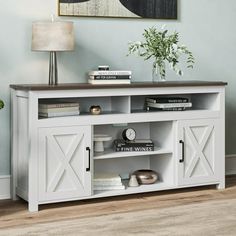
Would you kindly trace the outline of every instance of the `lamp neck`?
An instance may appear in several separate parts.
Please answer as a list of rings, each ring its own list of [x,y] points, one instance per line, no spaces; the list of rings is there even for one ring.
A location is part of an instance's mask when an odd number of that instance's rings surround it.
[[[50,52],[49,69],[49,85],[57,85],[58,83],[58,75],[57,64],[57,60],[56,51],[52,51]]]

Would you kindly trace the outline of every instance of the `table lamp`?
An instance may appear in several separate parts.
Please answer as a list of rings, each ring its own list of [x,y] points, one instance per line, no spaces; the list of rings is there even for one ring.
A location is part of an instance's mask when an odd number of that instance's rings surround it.
[[[74,50],[74,37],[73,22],[63,21],[54,21],[52,18],[52,21],[44,22],[33,22],[32,29],[32,43],[31,47],[32,51],[46,51],[50,52],[49,69],[49,85],[58,85],[58,80],[57,61],[56,52],[61,51],[70,51]]]

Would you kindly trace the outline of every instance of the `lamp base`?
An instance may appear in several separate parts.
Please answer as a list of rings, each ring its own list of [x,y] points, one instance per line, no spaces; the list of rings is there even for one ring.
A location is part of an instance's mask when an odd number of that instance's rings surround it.
[[[50,53],[49,68],[49,85],[57,85],[58,83],[58,77],[57,62],[57,58],[56,53],[55,51],[51,51]]]

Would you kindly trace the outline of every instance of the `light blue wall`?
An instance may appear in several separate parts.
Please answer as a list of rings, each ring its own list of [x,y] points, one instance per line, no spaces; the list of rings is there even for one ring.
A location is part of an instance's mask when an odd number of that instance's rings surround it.
[[[101,64],[107,64],[114,69],[128,69],[133,71],[133,81],[151,80],[151,68],[150,64],[137,57],[126,57],[128,41],[140,39],[143,29],[155,25],[159,26],[166,24],[168,29],[180,31],[181,39],[193,52],[196,58],[196,65],[194,70],[186,71],[183,79],[192,80],[223,80],[228,82],[226,105],[226,140],[227,154],[236,153],[236,146],[234,142],[236,138],[236,110],[235,106],[236,90],[236,26],[236,0],[179,0],[179,19],[175,21],[154,20],[89,18],[60,18],[74,21],[76,34],[76,51],[71,53],[67,52],[59,55],[59,82],[86,82],[85,76],[86,72]],[[5,109],[0,111],[0,175],[9,174],[10,170],[10,111],[9,107],[10,99],[9,84],[22,83],[48,83],[48,53],[31,52],[30,48],[31,40],[31,21],[49,19],[51,14],[57,12],[57,0],[12,0],[10,1],[1,1],[0,12],[0,98],[4,99],[6,103]],[[168,72],[167,78],[171,80],[178,79],[173,72]]]

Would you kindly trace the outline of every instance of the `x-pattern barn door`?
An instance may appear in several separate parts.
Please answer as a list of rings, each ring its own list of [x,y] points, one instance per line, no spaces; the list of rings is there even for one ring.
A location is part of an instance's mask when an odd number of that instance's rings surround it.
[[[91,147],[91,130],[90,126],[77,126],[75,127],[43,128],[39,130],[39,148],[40,146],[39,155],[39,196],[40,200],[47,201],[47,199],[60,199],[87,196],[91,194],[91,173],[88,169],[89,164],[90,166],[88,148]]]
[[[178,124],[178,139],[179,141],[177,150],[178,158],[178,181],[179,185],[188,185],[211,182],[216,181],[219,177],[219,168],[217,165],[217,156],[218,158],[220,144],[219,143],[219,132],[217,122],[216,120],[192,120],[188,121],[180,121]]]

